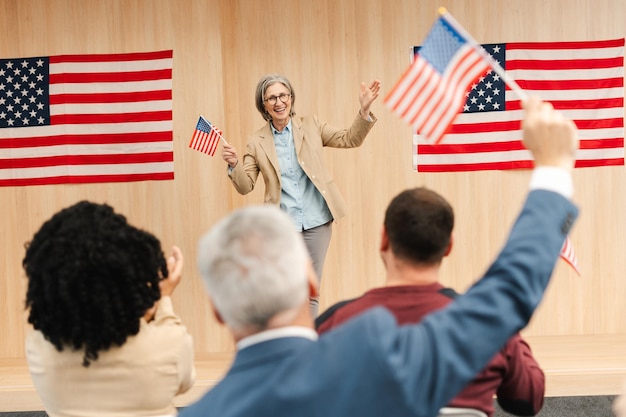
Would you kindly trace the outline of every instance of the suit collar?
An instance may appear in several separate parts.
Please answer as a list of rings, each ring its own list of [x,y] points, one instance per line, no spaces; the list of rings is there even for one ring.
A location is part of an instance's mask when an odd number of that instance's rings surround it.
[[[289,337],[300,337],[315,341],[318,339],[318,335],[313,329],[299,326],[287,326],[266,330],[241,339],[237,344],[238,351],[250,346],[270,340]]]
[[[262,365],[269,365],[272,363],[277,362],[289,357],[292,357],[295,352],[299,352],[317,342],[310,339],[296,336],[297,337],[282,337],[277,339],[273,339],[255,344],[238,351],[236,355],[232,366],[228,373],[234,373]]]

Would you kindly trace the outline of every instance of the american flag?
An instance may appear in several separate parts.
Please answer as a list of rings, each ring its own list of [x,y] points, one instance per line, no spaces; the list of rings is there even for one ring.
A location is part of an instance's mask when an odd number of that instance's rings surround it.
[[[482,45],[528,95],[533,95],[550,102],[567,117],[575,121],[580,139],[580,148],[577,154],[576,167],[624,165],[624,38],[611,40],[568,42],[504,43]],[[522,145],[521,120],[523,116],[520,99],[516,92],[507,88],[501,77],[493,72],[485,74],[467,90],[462,112],[454,121],[441,144],[431,144],[417,134],[413,135],[413,165],[417,172],[439,172],[521,169],[532,167],[532,156]]]
[[[574,251],[574,247],[569,237],[567,237],[564,242],[560,252],[560,257],[565,261],[575,270],[578,275],[582,275],[580,273],[577,257]]]
[[[207,154],[211,156],[214,156],[216,150],[220,140],[222,131],[218,129],[208,121],[204,117],[200,116],[188,147]]]
[[[386,105],[421,134],[433,142],[438,143],[462,107],[465,100],[464,94],[468,88],[481,74],[485,73],[489,65],[469,42],[442,16],[435,22],[413,62],[385,98]]]
[[[0,186],[13,186],[70,183],[90,183],[173,179],[172,86],[172,50],[164,51],[118,54],[75,55],[5,59],[0,59]]]

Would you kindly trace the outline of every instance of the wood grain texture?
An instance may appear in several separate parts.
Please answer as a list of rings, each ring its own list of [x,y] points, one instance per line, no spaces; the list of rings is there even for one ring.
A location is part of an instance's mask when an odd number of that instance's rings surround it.
[[[626,36],[626,12],[623,0],[511,0],[504,2],[497,0],[392,0],[183,0],[0,0],[0,58],[63,54],[130,52],[173,49],[173,108],[175,180],[118,184],[66,185],[0,188],[2,244],[0,266],[0,360],[23,361],[26,326],[24,306],[25,279],[21,266],[25,243],[46,219],[58,210],[83,199],[111,204],[134,224],[158,235],[167,251],[174,243],[181,247],[188,261],[184,280],[174,295],[174,305],[193,335],[198,356],[227,354],[234,349],[229,336],[214,320],[195,268],[196,241],[210,226],[233,209],[262,202],[263,182],[248,196],[238,196],[226,176],[226,166],[217,153],[214,159],[186,147],[200,113],[212,121],[241,152],[248,135],[264,123],[254,106],[254,88],[263,74],[278,71],[291,79],[297,94],[295,107],[298,114],[317,114],[321,120],[337,126],[348,126],[358,110],[359,83],[380,78],[384,97],[408,64],[410,47],[421,42],[435,18],[437,7],[444,5],[480,42],[597,40]],[[442,282],[463,291],[477,279],[497,254],[526,193],[529,171],[417,174],[411,170],[411,130],[384,107],[381,96],[372,108],[379,120],[361,148],[349,150],[324,150],[328,165],[350,208],[349,216],[335,224],[321,289],[321,309],[342,299],[353,297],[383,282],[384,271],[378,255],[378,243],[384,211],[391,198],[405,188],[423,185],[437,190],[451,202],[456,212],[455,247],[442,268]],[[592,343],[597,335],[626,336],[624,261],[626,226],[626,179],[624,166],[575,170],[575,201],[581,206],[581,217],[571,233],[583,275],[579,277],[565,263],[559,262],[546,297],[525,334],[534,337],[581,337]]]

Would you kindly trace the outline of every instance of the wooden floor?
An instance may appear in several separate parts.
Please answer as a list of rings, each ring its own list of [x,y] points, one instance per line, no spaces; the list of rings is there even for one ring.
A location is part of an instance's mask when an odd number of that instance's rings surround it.
[[[626,335],[569,336],[527,337],[535,356],[546,374],[546,397],[605,395],[618,395],[626,378]],[[0,412],[9,411],[43,411],[43,407],[33,387],[26,365],[23,360],[7,359],[0,359]],[[176,399],[176,406],[184,406],[198,398],[207,390],[216,384],[226,371],[232,359],[232,353],[220,353],[196,359],[196,383],[190,391]]]

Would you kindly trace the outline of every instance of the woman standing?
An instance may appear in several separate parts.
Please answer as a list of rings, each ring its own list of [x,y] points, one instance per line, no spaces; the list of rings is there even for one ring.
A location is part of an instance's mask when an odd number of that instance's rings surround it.
[[[236,148],[230,144],[224,144],[223,158],[229,165],[228,174],[239,194],[246,194],[254,189],[259,173],[262,173],[265,184],[265,203],[276,204],[290,215],[297,230],[301,232],[312,260],[314,269],[321,281],[323,267],[332,232],[332,221],[345,216],[346,205],[323,160],[322,147],[351,148],[360,146],[376,120],[370,109],[371,104],[379,96],[380,83],[377,79],[367,86],[362,82],[359,99],[361,109],[350,127],[346,129],[335,128],[318,120],[316,116],[295,117],[295,91],[287,78],[281,75],[271,74],[263,77],[257,84],[255,99],[257,109],[267,123],[249,137],[246,150],[240,161]],[[310,302],[313,318],[317,315],[319,300],[311,298]]]

